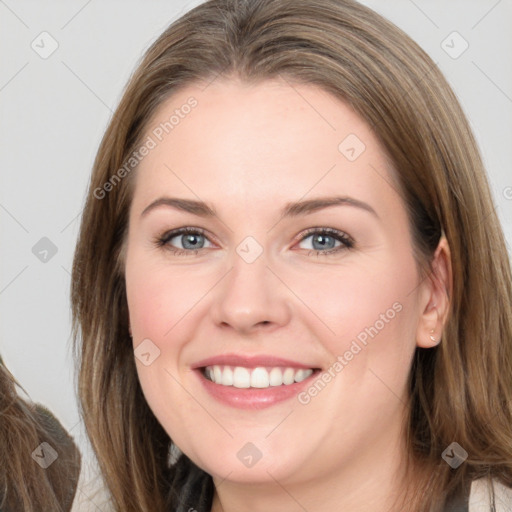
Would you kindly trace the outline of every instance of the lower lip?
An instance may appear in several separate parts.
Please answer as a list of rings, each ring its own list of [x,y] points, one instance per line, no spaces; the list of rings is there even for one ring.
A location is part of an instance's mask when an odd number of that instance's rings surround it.
[[[315,370],[309,377],[298,383],[288,385],[272,386],[265,388],[237,388],[233,386],[226,386],[214,383],[206,378],[203,374],[201,370],[195,370],[202,384],[210,395],[219,401],[229,406],[241,409],[263,409],[284,401],[288,400],[296,396],[318,375],[319,370]]]

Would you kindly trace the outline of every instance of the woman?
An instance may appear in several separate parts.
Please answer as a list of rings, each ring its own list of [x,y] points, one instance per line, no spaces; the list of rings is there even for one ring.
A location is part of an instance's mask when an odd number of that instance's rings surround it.
[[[19,397],[16,391],[17,384],[0,357],[0,444],[2,456],[2,463],[0,469],[0,510],[4,512],[22,511],[26,512],[49,511],[62,512],[70,510],[76,493],[80,464],[80,454],[73,440],[53,415],[45,408],[37,404],[29,404]]]
[[[467,510],[485,502],[485,510],[510,508],[512,479],[512,291],[510,265],[477,146],[456,97],[431,59],[402,31],[369,9],[349,0],[213,0],[198,6],[171,25],[150,48],[131,79],[100,146],[94,166],[73,267],[72,294],[75,337],[80,353],[80,391],[85,423],[117,511],[319,510],[426,511]]]

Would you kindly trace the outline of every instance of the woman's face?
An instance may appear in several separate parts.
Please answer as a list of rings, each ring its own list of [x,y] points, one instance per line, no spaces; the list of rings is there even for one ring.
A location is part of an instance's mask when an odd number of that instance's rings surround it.
[[[383,150],[367,124],[346,105],[315,86],[273,80],[250,86],[234,80],[216,80],[208,86],[189,86],[166,100],[152,120],[145,139],[147,149],[138,168],[130,213],[126,265],[127,298],[139,379],[149,406],[175,443],[197,464],[215,477],[241,482],[295,482],[335,475],[350,468],[368,469],[377,461],[398,457],[409,368],[430,295],[426,282],[420,280],[413,254],[407,215]]]

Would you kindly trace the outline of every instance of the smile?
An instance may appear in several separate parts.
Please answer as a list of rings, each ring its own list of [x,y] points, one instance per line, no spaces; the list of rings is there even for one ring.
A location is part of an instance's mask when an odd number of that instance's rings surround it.
[[[300,369],[288,367],[261,367],[249,368],[241,366],[214,365],[205,367],[202,372],[205,378],[216,384],[224,386],[232,386],[236,388],[265,388],[290,385],[301,382],[313,373],[313,369]]]

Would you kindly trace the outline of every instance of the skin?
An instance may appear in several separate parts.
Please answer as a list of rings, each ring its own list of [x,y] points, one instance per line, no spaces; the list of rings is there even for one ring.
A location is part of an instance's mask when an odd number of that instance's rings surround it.
[[[394,184],[396,177],[383,148],[367,125],[349,106],[315,86],[294,84],[279,79],[248,85],[232,78],[188,86],[161,104],[146,132],[167,119],[193,95],[199,103],[143,160],[137,171],[129,221],[125,266],[128,304],[134,348],[147,338],[159,348],[160,356],[147,366],[136,360],[140,382],[149,406],[173,440],[195,463],[212,475],[217,488],[212,511],[298,511],[388,511],[410,475],[403,474],[406,451],[402,426],[406,405],[408,374],[415,346],[432,347],[438,343],[447,314],[451,271],[447,240],[441,240],[433,261],[433,278],[421,280],[413,253],[406,210]],[[349,347],[357,335],[373,324],[397,302],[402,310],[306,405],[294,398],[262,410],[239,410],[214,400],[203,388],[191,367],[198,360],[225,353],[269,354],[298,361],[327,370]],[[279,211],[289,202],[335,195],[349,196],[369,204],[376,214],[348,205],[329,207],[298,217],[280,218]],[[217,211],[216,217],[205,218],[162,205],[141,216],[147,206],[163,195],[205,201]],[[198,236],[203,248],[183,255],[172,254],[170,246],[182,250],[185,237],[175,236],[163,248],[154,242],[163,233],[185,226],[205,229],[205,238]],[[303,233],[310,228],[332,228],[350,235],[355,247],[345,249],[340,241],[329,240],[327,249],[318,244],[318,235]],[[356,134],[367,148],[352,162],[337,147],[350,134]],[[247,236],[252,236],[264,252],[250,265],[235,250]],[[236,454],[249,441],[263,454],[255,465],[247,469]],[[343,247],[337,254],[315,254],[335,247]]]

